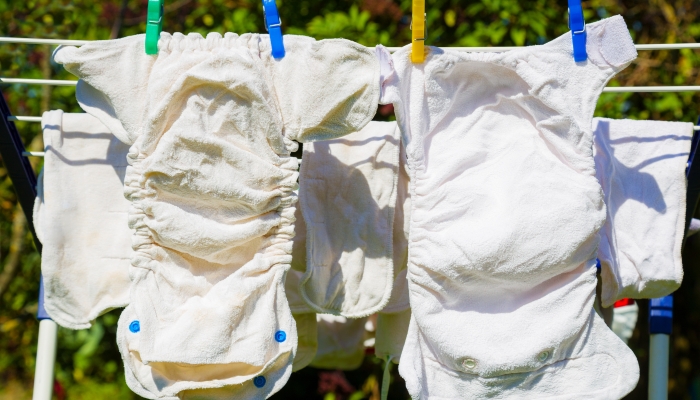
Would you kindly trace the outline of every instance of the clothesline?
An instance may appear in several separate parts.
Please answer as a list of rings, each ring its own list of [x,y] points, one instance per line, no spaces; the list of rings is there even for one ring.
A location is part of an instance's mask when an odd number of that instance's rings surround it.
[[[629,87],[608,87],[603,90],[604,93],[641,93],[664,92],[695,92],[700,91],[700,86],[631,86]],[[31,44],[68,45],[74,45],[78,46],[92,42],[92,40],[43,39],[39,38],[26,38],[0,37],[0,43]],[[75,86],[78,81],[69,80],[32,79],[20,78],[4,78],[0,77],[0,83],[25,84],[29,84],[59,86]],[[677,43],[673,44],[647,44],[635,45],[637,50],[667,50],[690,49],[700,49],[700,43]],[[446,47],[445,49],[453,51],[484,52],[500,52],[519,48],[525,46],[506,46],[502,47]],[[387,47],[392,52],[396,51],[401,47]]]
[[[79,40],[57,39],[27,38],[0,37],[0,43],[29,44],[69,45],[80,46],[91,42],[95,40]],[[644,51],[649,50],[667,50],[690,49],[700,49],[700,43],[675,43],[671,44],[641,44],[635,45],[636,49]],[[445,49],[457,51],[482,52],[500,52],[520,48],[526,46],[504,46],[500,47],[444,47]],[[401,47],[386,47],[391,52],[397,51]]]

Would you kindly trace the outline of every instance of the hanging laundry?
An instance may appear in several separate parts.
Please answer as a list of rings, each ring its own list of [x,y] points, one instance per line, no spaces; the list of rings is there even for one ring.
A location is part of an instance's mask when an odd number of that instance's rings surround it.
[[[681,251],[685,226],[686,194],[686,169],[693,131],[693,123],[652,121],[617,120],[597,118],[593,120],[596,168],[596,175],[603,189],[607,215],[606,223],[602,229],[598,255],[601,265],[602,291],[602,305],[607,308],[620,299],[658,298],[670,294],[680,287],[683,275]]]
[[[301,295],[316,312],[334,314],[351,318],[365,317],[384,308],[388,302],[392,291],[394,276],[392,244],[394,212],[396,205],[399,152],[399,138],[396,123],[371,122],[365,129],[340,139],[311,143],[305,146],[300,176],[300,204],[307,231],[307,268],[301,280]]]
[[[126,306],[129,301],[131,242],[132,233],[127,224],[128,201],[123,197],[123,182],[127,165],[128,146],[122,143],[96,118],[88,114],[70,114],[57,110],[44,113],[42,117],[43,138],[45,147],[44,168],[39,177],[38,190],[33,219],[37,235],[43,246],[41,266],[45,293],[44,307],[54,321],[67,329],[87,329],[95,318],[112,309]]]
[[[209,34],[206,39],[197,34],[161,34],[157,58],[143,54],[144,35],[74,47],[59,47],[53,58],[80,78],[76,95],[81,106],[132,142],[125,182],[125,195],[131,202],[129,224],[134,229],[130,303],[119,319],[117,339],[126,367],[127,385],[138,394],[148,398],[169,398],[201,389],[242,399],[264,399],[279,390],[289,379],[298,336],[282,284],[291,261],[298,161],[289,154],[298,148],[294,142],[335,138],[360,130],[375,115],[379,93],[379,68],[373,51],[346,40],[316,41],[310,38],[292,36],[285,38],[286,57],[275,61],[271,56],[267,35]]]
[[[406,147],[411,189],[410,243],[408,277],[412,317],[399,368],[412,398],[461,398],[465,393],[474,398],[540,398],[557,396],[575,398],[621,398],[636,386],[640,371],[634,355],[593,310],[596,282],[596,254],[599,232],[605,221],[605,207],[600,184],[596,181],[592,147],[591,121],[597,98],[608,81],[637,56],[623,19],[618,16],[587,25],[588,61],[574,62],[570,33],[545,44],[501,53],[460,53],[431,48],[424,64],[411,64],[409,46],[381,57],[384,81],[382,103],[393,103]]]
[[[311,330],[310,316],[320,311],[348,316],[366,315],[379,310],[378,320],[393,320],[399,315],[404,317],[407,325],[410,316],[406,278],[407,240],[407,221],[403,216],[410,206],[405,162],[400,162],[399,132],[396,122],[371,122],[362,130],[339,139],[305,144],[300,179],[300,207],[297,211],[292,265],[286,280],[286,294],[299,327],[301,319],[309,329],[305,335],[324,343],[325,349],[318,348],[319,354],[334,354],[347,352],[345,348],[332,349],[333,339],[321,337],[329,330],[320,325],[317,332]],[[401,325],[383,325],[376,333],[378,341],[376,349],[378,354],[391,353],[397,360],[406,334]],[[306,353],[295,356],[294,370],[304,367],[310,353],[317,347],[309,345]],[[340,365],[339,356],[328,356],[322,365]],[[357,357],[357,342],[342,345],[354,349],[351,357]],[[332,326],[354,326],[355,322],[349,320],[344,324],[335,320]],[[316,221],[311,225],[305,217]],[[299,330],[299,338],[301,343],[303,333]],[[307,254],[316,254],[314,259]]]

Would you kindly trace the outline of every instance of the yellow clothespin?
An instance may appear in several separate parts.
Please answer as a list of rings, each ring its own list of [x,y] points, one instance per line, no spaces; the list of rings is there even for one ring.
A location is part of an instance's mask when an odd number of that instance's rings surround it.
[[[422,63],[425,59],[425,49],[424,45],[426,37],[425,6],[425,0],[412,0],[412,19],[411,23],[412,37],[411,62],[416,63]]]

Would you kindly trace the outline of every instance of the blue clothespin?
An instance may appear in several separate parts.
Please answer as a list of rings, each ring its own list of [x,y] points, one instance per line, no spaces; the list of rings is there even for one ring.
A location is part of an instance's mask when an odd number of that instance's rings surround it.
[[[272,50],[272,54],[273,58],[282,58],[285,56],[285,52],[281,27],[281,19],[276,5],[275,0],[262,0],[264,12],[265,27],[269,34]]]
[[[568,0],[569,14],[569,27],[572,34],[573,50],[574,60],[578,62],[587,60],[586,43],[586,31],[584,18],[581,4],[581,0]]]

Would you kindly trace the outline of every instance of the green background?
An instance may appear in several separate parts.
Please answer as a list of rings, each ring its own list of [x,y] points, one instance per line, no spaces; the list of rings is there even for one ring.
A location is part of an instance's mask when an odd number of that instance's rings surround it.
[[[0,165],[0,399],[30,399],[38,329],[36,317],[40,259],[33,246],[6,170]],[[428,33],[427,44],[441,46],[539,45],[567,32],[566,0],[518,0],[426,1]],[[13,1],[1,0],[0,5],[0,36],[70,39],[107,39],[144,33],[147,0],[65,0]],[[402,46],[410,42],[410,0],[299,1],[277,0],[285,33],[309,35],[319,39],[341,37],[367,45]],[[59,330],[55,393],[56,399],[137,399],[124,384],[122,362],[114,341],[119,309],[98,318],[91,329],[81,331]],[[700,41],[700,0],[592,0],[583,2],[586,20],[590,22],[621,13],[636,44],[692,42]],[[685,279],[676,301],[669,383],[670,399],[700,399],[700,236],[690,239],[684,255]],[[170,32],[264,32],[261,1],[242,0],[166,0],[163,30]],[[379,399],[381,363],[369,353],[361,369],[349,372],[325,371],[308,368],[293,375],[285,389],[274,398],[295,399]],[[700,113],[700,93],[602,94],[595,115],[616,118],[695,121]],[[616,86],[649,85],[700,85],[700,50],[675,50],[671,51],[641,51],[637,60],[609,84]],[[0,44],[0,76],[16,78],[75,79],[49,59],[53,48],[41,45]],[[50,109],[80,112],[74,97],[74,88],[12,84],[0,85],[14,115],[38,116]],[[642,374],[638,387],[628,398],[646,399],[648,359],[647,303],[641,300],[639,324],[630,343],[639,360]],[[17,123],[26,147],[37,152],[43,148],[39,123]],[[400,377],[393,369],[390,398],[408,399]],[[390,108],[381,108],[377,119],[391,119]],[[41,159],[31,158],[35,168],[40,168]]]

